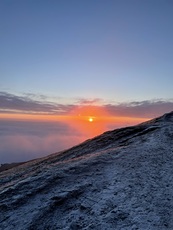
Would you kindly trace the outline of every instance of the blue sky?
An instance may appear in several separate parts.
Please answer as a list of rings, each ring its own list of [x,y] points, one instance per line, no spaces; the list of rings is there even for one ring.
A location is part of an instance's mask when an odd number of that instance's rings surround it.
[[[104,131],[124,126],[133,125],[148,119],[156,117],[173,110],[173,97],[172,93],[173,79],[173,70],[172,66],[173,60],[173,0],[168,0],[0,0],[0,142],[0,163],[28,160],[68,148]],[[93,123],[87,122],[92,115]]]
[[[85,1],[77,0],[52,1],[38,0],[20,0],[1,0],[0,5],[0,26],[1,30],[0,41],[0,65],[1,91],[10,92],[18,94],[29,93],[41,94],[54,97],[64,97],[68,99],[77,98],[101,98],[107,101],[122,102],[147,100],[160,98],[167,99],[172,98],[173,72],[172,64],[173,62],[173,29],[172,25],[173,19],[173,2],[169,0],[89,0]]]

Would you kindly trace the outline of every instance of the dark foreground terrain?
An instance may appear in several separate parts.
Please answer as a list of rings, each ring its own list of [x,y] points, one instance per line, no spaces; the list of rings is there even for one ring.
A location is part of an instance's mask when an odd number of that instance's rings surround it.
[[[15,167],[24,163],[24,162],[20,163],[15,163],[5,164],[1,164],[0,167],[0,172],[7,170],[8,170]]]
[[[61,153],[56,153],[44,158],[31,161],[6,171],[0,172],[0,229],[13,230],[26,230],[83,229],[88,229],[103,230],[112,229],[135,230],[139,229],[146,230],[150,229],[155,230],[173,229],[173,112],[153,120],[136,126],[119,129],[107,132],[99,136]]]

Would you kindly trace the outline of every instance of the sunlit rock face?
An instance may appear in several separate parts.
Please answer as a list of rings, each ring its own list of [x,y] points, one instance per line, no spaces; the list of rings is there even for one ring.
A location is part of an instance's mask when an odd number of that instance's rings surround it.
[[[115,229],[125,229],[129,230],[136,229],[153,229],[173,229],[173,122],[173,111],[163,116],[139,125],[110,131],[85,142],[66,151],[54,154],[47,157],[31,161],[0,173],[0,229],[12,230],[63,229],[94,229],[98,230]]]

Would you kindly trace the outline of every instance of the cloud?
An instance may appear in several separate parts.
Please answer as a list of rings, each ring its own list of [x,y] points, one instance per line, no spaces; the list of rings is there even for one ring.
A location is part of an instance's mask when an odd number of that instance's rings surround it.
[[[103,103],[103,100],[99,98],[92,99],[88,99],[82,98],[83,99],[78,99],[78,104],[83,105],[97,105]]]
[[[134,102],[124,103],[116,105],[109,104],[105,105],[105,108],[108,113],[114,116],[118,116],[135,117],[153,118],[165,114],[163,113],[169,112],[173,110],[173,100],[146,100],[148,101]]]
[[[36,95],[30,94],[25,94],[25,96],[19,96],[11,94],[4,92],[0,92],[0,113],[26,113],[58,115],[67,115],[74,114],[74,112],[80,113],[80,110],[87,111],[83,108],[87,108],[91,110],[103,111],[112,116],[140,117],[152,118],[173,110],[173,99],[167,100],[160,99],[158,100],[136,101],[124,103],[117,103],[105,104],[102,99],[98,98],[92,99],[80,99],[75,103],[71,104],[67,104],[51,102],[47,102],[46,96],[42,95],[38,96],[39,100],[34,100],[36,97]]]
[[[34,100],[30,98],[32,97],[26,96],[18,96],[4,92],[0,92],[0,112],[3,113],[3,112],[14,113],[20,112],[24,113],[28,112],[31,113],[35,113],[54,114],[65,114],[69,112],[73,106],[74,105],[69,105],[59,104],[44,102],[44,100],[40,101]]]
[[[1,120],[0,123],[0,163],[13,162],[19,162],[29,160],[36,158],[45,156],[49,154],[63,150],[78,144],[86,139],[86,136],[82,135],[79,130],[64,123],[60,122],[39,122],[37,123],[33,121],[7,121]]]
[[[45,156],[52,153],[67,149],[86,140],[102,133],[110,129],[114,129],[129,124],[127,120],[125,121],[109,121],[111,122],[103,121],[96,121],[90,124],[88,121],[78,120],[73,120],[65,122],[55,121],[38,121],[38,122],[26,120],[21,121],[9,120],[0,120],[0,164],[3,163],[18,162],[25,161]]]

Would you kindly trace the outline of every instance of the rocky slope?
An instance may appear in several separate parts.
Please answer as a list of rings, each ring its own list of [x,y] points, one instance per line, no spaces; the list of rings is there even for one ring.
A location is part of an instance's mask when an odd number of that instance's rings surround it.
[[[9,170],[0,173],[0,229],[13,230],[21,230],[25,229],[29,230],[58,229],[94,229],[98,230],[115,229],[131,230],[134,229],[150,229],[154,230],[159,229],[173,229],[173,116],[173,111],[161,117],[139,125],[110,131],[63,152],[54,154],[47,157],[31,161]]]

